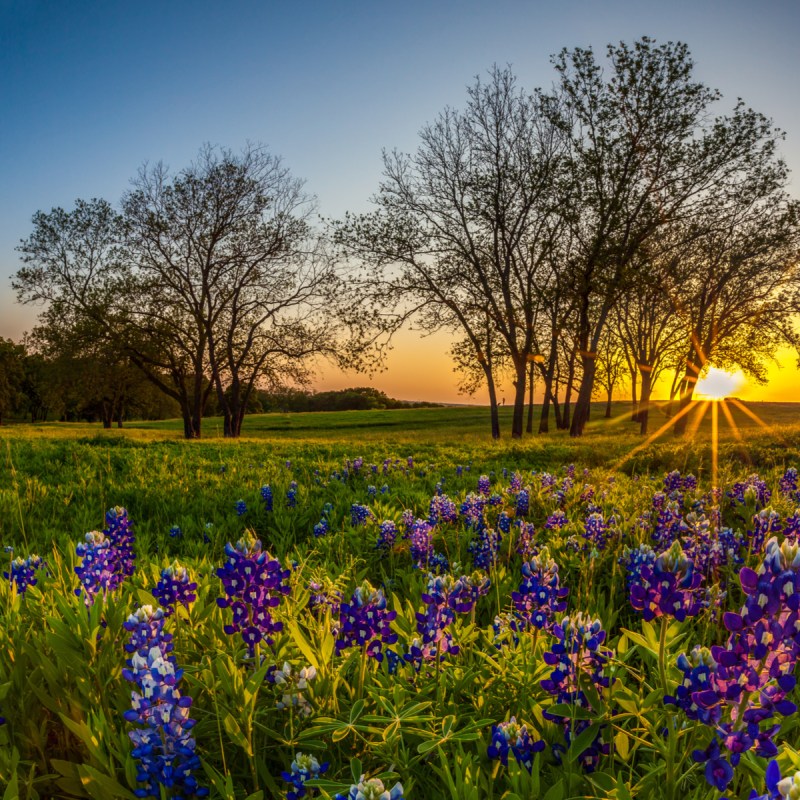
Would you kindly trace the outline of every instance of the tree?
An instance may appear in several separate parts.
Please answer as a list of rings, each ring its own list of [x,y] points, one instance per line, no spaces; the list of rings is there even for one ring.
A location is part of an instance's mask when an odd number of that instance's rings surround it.
[[[800,309],[800,203],[789,199],[782,189],[788,174],[782,162],[762,159],[757,181],[740,175],[728,190],[708,199],[705,213],[685,235],[686,244],[679,256],[672,260],[666,278],[673,312],[681,319],[687,333],[683,346],[685,366],[681,383],[679,412],[676,416],[675,433],[680,435],[686,430],[687,412],[698,379],[710,363],[729,369],[739,368],[758,381],[765,380],[764,360],[771,358],[780,345],[800,346],[800,337],[793,327]]]
[[[579,298],[577,328],[583,375],[570,431],[573,436],[581,436],[587,418],[595,379],[597,347],[615,304],[635,284],[641,263],[635,254],[663,225],[692,217],[708,194],[712,194],[732,173],[752,170],[760,152],[776,139],[769,121],[739,103],[729,117],[713,117],[710,110],[721,95],[693,79],[693,64],[685,44],[669,42],[660,46],[646,36],[632,45],[608,45],[608,78],[591,49],[564,50],[553,60],[560,79],[557,91],[550,97],[550,115],[562,134],[569,153],[569,179],[563,183],[562,205],[582,251],[572,277]]]
[[[258,147],[248,146],[240,155],[206,146],[192,165],[171,179],[164,165],[142,169],[123,202],[127,249],[138,284],[148,288],[148,316],[169,324],[168,317],[176,309],[205,361],[194,365],[195,377],[207,367],[224,420],[224,435],[238,437],[249,399],[258,383],[305,382],[312,357],[323,355],[343,360],[357,351],[353,338],[345,344],[341,323],[334,313],[343,284],[321,242],[313,237],[307,220],[314,205],[280,160]]]
[[[613,393],[621,378],[625,361],[622,343],[611,328],[607,328],[599,344],[597,358],[597,381],[599,385],[606,393],[606,401],[605,418],[610,418],[612,413],[612,405]]]
[[[307,379],[313,357],[324,355],[352,363],[362,354],[358,313],[351,314],[346,326],[339,316],[342,280],[320,242],[312,235],[307,218],[313,206],[280,160],[258,147],[249,146],[240,154],[205,146],[194,163],[173,177],[162,164],[142,169],[124,199],[120,215],[105,200],[77,201],[74,211],[37,212],[33,232],[19,247],[24,263],[13,281],[22,302],[46,302],[50,316],[70,318],[91,329],[147,375],[150,381],[180,405],[186,438],[198,438],[208,399],[214,392],[223,415],[225,436],[238,436],[249,400],[256,385]]]
[[[3,418],[16,409],[19,403],[24,381],[24,347],[15,343],[10,339],[0,338],[0,426],[3,422]]]
[[[444,110],[435,122],[424,127],[416,154],[384,153],[384,178],[375,201],[379,209],[374,213],[348,217],[336,227],[336,238],[348,254],[359,258],[365,267],[361,290],[396,311],[398,323],[426,311],[425,324],[430,331],[442,327],[461,331],[471,343],[478,361],[484,350],[485,318],[504,344],[516,375],[512,437],[522,436],[528,356],[535,352],[534,334],[538,307],[535,276],[561,230],[553,193],[561,156],[553,127],[541,112],[541,98],[518,90],[512,71],[493,68],[486,84],[479,79],[469,90],[464,111]],[[486,367],[486,380],[491,383],[491,370]]]
[[[47,213],[39,210],[33,217],[33,233],[18,246],[23,263],[12,282],[20,302],[45,304],[43,316],[52,320],[72,319],[74,324],[92,328],[109,346],[127,354],[157,387],[178,402],[183,417],[185,437],[199,438],[203,409],[210,389],[205,373],[205,341],[200,330],[192,326],[187,314],[173,303],[165,286],[141,281],[129,262],[124,251],[125,227],[121,216],[108,201],[102,199],[78,200],[71,211],[56,208]]]

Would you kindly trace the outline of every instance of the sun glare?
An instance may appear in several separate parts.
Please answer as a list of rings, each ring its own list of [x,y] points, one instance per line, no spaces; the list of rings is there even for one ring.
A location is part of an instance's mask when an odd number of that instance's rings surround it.
[[[722,400],[735,392],[744,382],[744,377],[741,372],[731,373],[714,367],[710,367],[707,374],[702,377],[698,382],[695,395],[697,399],[714,400]]]

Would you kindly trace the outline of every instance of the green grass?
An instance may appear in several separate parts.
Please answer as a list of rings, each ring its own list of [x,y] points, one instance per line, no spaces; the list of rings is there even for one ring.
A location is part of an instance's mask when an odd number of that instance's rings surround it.
[[[525,797],[676,798],[715,799],[686,753],[707,743],[708,731],[696,723],[678,727],[658,698],[658,633],[631,610],[618,560],[624,547],[648,540],[637,522],[667,470],[694,471],[703,491],[709,488],[711,460],[710,418],[691,436],[676,440],[669,432],[646,445],[626,418],[627,404],[616,404],[612,421],[603,420],[597,404],[585,437],[575,441],[562,431],[494,442],[487,436],[487,410],[471,407],[409,410],[251,416],[239,442],[214,436],[220,421],[206,419],[204,440],[184,442],[179,422],[133,423],[120,430],[85,424],[16,425],[0,429],[0,545],[12,545],[20,556],[38,550],[51,570],[24,600],[0,580],[0,711],[10,722],[0,728],[0,787],[7,797],[130,797],[137,781],[122,713],[130,704],[130,686],[123,680],[122,621],[137,605],[148,602],[160,569],[177,556],[200,583],[197,602],[173,625],[178,663],[187,669],[183,688],[195,698],[196,736],[205,771],[200,776],[216,799],[277,798],[285,791],[279,777],[298,749],[331,761],[329,792],[349,786],[351,772],[393,773],[405,784],[407,800],[512,800]],[[505,485],[502,468],[521,472],[532,487],[530,520],[558,563],[562,584],[570,587],[569,608],[599,617],[617,654],[618,688],[602,714],[615,746],[599,774],[589,780],[573,761],[559,767],[543,755],[531,776],[512,763],[508,771],[485,758],[490,724],[514,714],[551,742],[561,734],[541,716],[551,699],[539,688],[548,638],[525,635],[519,649],[496,650],[490,625],[519,583],[520,559],[509,545],[491,572],[492,592],[453,629],[463,654],[429,675],[394,678],[372,661],[362,670],[358,652],[335,656],[328,624],[309,613],[307,582],[312,579],[348,596],[362,579],[390,587],[402,642],[413,638],[425,575],[410,568],[407,544],[401,543],[389,559],[375,552],[376,524],[354,529],[350,523],[350,503],[368,503],[378,519],[400,520],[405,508],[424,518],[438,482],[457,502],[474,489],[481,473],[491,474],[498,491]],[[277,691],[243,662],[243,642],[222,632],[227,614],[215,604],[224,543],[238,539],[250,527],[286,566],[296,560],[291,593],[277,612],[287,625],[269,656],[275,663],[316,664],[320,676],[311,691],[314,715],[307,720],[276,710]],[[758,469],[774,490],[785,465],[800,464],[798,405],[752,405],[763,425],[735,410],[738,438],[720,418],[720,483],[726,486]],[[88,613],[74,593],[75,545],[87,530],[102,528],[104,513],[112,504],[126,507],[136,525],[137,572],[124,588]],[[568,543],[582,532],[585,504],[580,498],[584,480],[593,484],[605,516],[618,516],[620,534],[606,551],[592,559]],[[695,642],[720,642],[720,622],[706,615],[665,629],[667,679],[675,685],[674,657]],[[571,462],[578,470],[565,507],[570,521],[562,532],[544,529],[555,503],[530,471],[548,470],[561,477]],[[435,547],[470,572],[470,529],[454,524],[436,533]],[[744,797],[760,782],[764,761],[748,756],[730,797]],[[800,760],[791,747],[800,730],[794,715],[782,728],[782,768]],[[359,456],[379,469],[339,479],[347,460]],[[310,534],[329,502],[332,533],[318,540]],[[275,490],[275,510],[269,515],[261,507],[259,487],[266,482]],[[297,508],[286,508],[285,493],[292,479],[299,483]],[[737,608],[743,600],[732,574],[727,608]],[[725,524],[741,527],[747,515],[726,507]],[[670,752],[660,732],[671,725],[677,732]],[[366,487],[385,483],[390,493],[371,498]],[[233,504],[244,498],[249,512],[239,518]],[[782,516],[792,512],[789,502],[775,497]],[[667,761],[677,769],[668,782],[664,772]],[[380,469],[385,458],[394,465],[385,477]],[[181,527],[181,538],[168,535],[173,524]],[[502,425],[508,430],[510,409],[505,408]],[[654,412],[653,430],[666,419]],[[455,465],[472,465],[459,478]]]

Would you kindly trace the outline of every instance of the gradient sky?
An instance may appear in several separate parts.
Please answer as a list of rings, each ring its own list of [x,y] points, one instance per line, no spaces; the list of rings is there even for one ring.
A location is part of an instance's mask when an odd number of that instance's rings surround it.
[[[591,45],[601,52],[606,43],[648,35],[660,41],[683,40],[691,47],[699,79],[724,92],[723,111],[741,97],[787,132],[783,154],[794,173],[792,192],[800,195],[800,2],[796,0],[720,0],[519,2],[270,2],[151,1],[119,2],[0,0],[0,336],[17,338],[34,323],[36,310],[16,305],[9,283],[19,264],[14,246],[31,231],[30,219],[35,210],[71,206],[75,199],[102,196],[116,203],[142,162],[162,160],[177,170],[188,163],[205,141],[238,149],[248,140],[268,145],[318,198],[321,216],[330,217],[367,209],[380,177],[382,148],[415,149],[419,129],[447,105],[462,106],[466,86],[493,64],[511,64],[525,87],[550,86],[554,77],[548,56],[562,48]],[[400,336],[386,369],[372,383],[402,399],[459,400],[444,335],[421,339],[413,331]],[[798,374],[792,357],[785,353],[767,388],[744,386],[738,394],[755,399],[797,399]],[[328,369],[322,372],[320,387],[335,388],[368,382],[366,376],[339,375]]]

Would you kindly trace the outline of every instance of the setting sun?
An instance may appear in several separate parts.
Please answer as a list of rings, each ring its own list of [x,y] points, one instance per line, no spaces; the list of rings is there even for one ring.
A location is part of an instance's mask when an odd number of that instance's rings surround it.
[[[721,400],[735,392],[745,381],[743,374],[739,371],[732,373],[711,366],[707,373],[698,382],[695,395],[696,399],[715,400]]]

